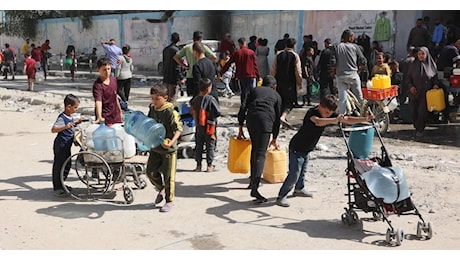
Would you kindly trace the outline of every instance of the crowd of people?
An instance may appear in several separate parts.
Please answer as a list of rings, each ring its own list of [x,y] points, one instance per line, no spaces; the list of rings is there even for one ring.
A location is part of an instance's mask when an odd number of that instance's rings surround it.
[[[225,34],[219,48],[220,58],[202,42],[204,32],[194,31],[192,42],[179,49],[177,45],[181,36],[175,32],[171,34],[170,44],[163,49],[163,83],[150,88],[152,102],[148,115],[166,126],[166,142],[150,151],[146,173],[158,193],[154,204],[166,201],[160,211],[169,212],[174,206],[174,187],[178,140],[183,129],[176,109],[179,86],[185,84],[187,96],[191,98],[191,113],[197,125],[195,135],[195,172],[203,171],[202,160],[206,161],[205,171],[211,172],[215,171],[213,163],[217,137],[216,132],[218,116],[221,116],[217,83],[221,80],[225,86],[225,96],[232,97],[238,90],[240,97],[238,120],[239,130],[238,139],[245,139],[243,128],[247,127],[252,145],[250,160],[250,194],[259,204],[268,201],[258,190],[265,161],[265,154],[269,146],[279,147],[276,140],[281,128],[294,129],[288,118],[292,109],[308,106],[301,126],[289,143],[288,174],[277,196],[277,205],[289,207],[288,194],[293,190],[293,196],[313,197],[304,185],[309,153],[315,148],[326,126],[339,123],[354,124],[372,120],[374,116],[370,111],[360,118],[346,114],[346,91],[351,90],[359,101],[363,101],[362,89],[373,76],[380,74],[391,76],[392,85],[399,85],[400,96],[408,96],[412,109],[413,122],[417,137],[422,136],[427,120],[426,93],[429,89],[447,87],[438,77],[438,72],[449,66],[454,67],[460,63],[460,39],[450,42],[438,41],[438,29],[431,36],[432,42],[427,40],[428,31],[422,28],[419,19],[417,24],[411,32],[407,43],[408,54],[405,59],[398,61],[385,52],[376,40],[369,46],[363,46],[362,35],[357,38],[352,30],[343,30],[340,43],[334,46],[330,38],[323,39],[324,47],[321,51],[311,35],[304,35],[300,52],[296,52],[297,41],[287,33],[274,44],[275,57],[272,64],[268,63],[269,49],[267,39],[251,36],[248,41],[243,36],[234,42],[230,33]],[[119,48],[113,39],[100,42],[107,55],[96,62],[100,77],[93,84],[96,123],[104,120],[107,125],[124,122],[120,102],[128,102],[133,68],[133,60],[129,53],[129,44]],[[67,131],[74,123],[68,114],[78,109],[78,99],[70,97],[65,102],[66,111],[60,115],[52,131],[64,135],[72,134]],[[314,106],[312,102],[312,85],[315,81],[320,83],[319,104]],[[35,53],[33,45],[26,59],[24,70],[28,71]],[[301,96],[302,104],[298,104],[299,96],[298,92],[304,83],[308,91]],[[62,188],[55,182],[55,189],[60,193]],[[233,79],[239,86],[229,86]],[[45,45],[46,51],[50,49],[48,39]],[[437,29],[440,23],[435,23]]]

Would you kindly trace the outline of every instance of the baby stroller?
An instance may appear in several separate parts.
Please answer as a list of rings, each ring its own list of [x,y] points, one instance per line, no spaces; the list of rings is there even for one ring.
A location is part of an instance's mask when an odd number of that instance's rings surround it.
[[[347,189],[348,205],[341,217],[343,223],[350,225],[357,223],[359,218],[355,210],[361,210],[367,213],[372,213],[374,220],[386,222],[389,226],[386,232],[386,242],[389,243],[394,239],[396,240],[396,245],[400,246],[404,238],[404,233],[402,229],[395,230],[388,217],[395,214],[399,216],[404,215],[415,215],[419,217],[416,229],[416,236],[421,239],[426,232],[426,238],[430,239],[433,234],[431,223],[425,221],[417,209],[410,196],[411,195],[406,183],[402,169],[397,166],[393,166],[380,134],[374,123],[368,124],[355,125],[345,129],[341,123],[340,128],[347,147],[347,167],[346,171],[347,179]],[[368,158],[374,137],[374,133],[377,133],[381,146],[381,157]],[[347,143],[347,135],[349,138]]]
[[[145,180],[139,176],[144,169],[143,165],[147,164],[147,160],[135,155],[126,159],[123,141],[117,133],[118,144],[114,150],[96,151],[94,149],[91,134],[98,126],[97,124],[90,124],[83,127],[79,125],[76,128],[74,142],[76,146],[80,147],[80,151],[68,157],[64,163],[61,172],[61,181],[66,192],[71,196],[80,200],[114,199],[117,190],[116,184],[122,183],[123,196],[127,204],[131,204],[134,200],[134,195],[133,190],[128,183],[133,182],[137,188],[144,189],[147,185]]]

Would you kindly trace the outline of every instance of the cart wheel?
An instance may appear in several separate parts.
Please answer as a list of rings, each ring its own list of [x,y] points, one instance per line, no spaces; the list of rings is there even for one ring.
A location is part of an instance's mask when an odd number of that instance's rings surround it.
[[[188,158],[194,158],[194,154],[195,155],[193,147],[189,146],[185,146],[187,147],[182,148],[182,154],[183,158],[187,159]]]
[[[398,229],[396,235],[396,243],[399,247],[401,245],[404,239],[404,233],[402,229]]]
[[[75,154],[66,159],[61,170],[61,181],[66,192],[76,199],[89,200],[97,199],[105,195],[111,183],[109,176],[111,176],[111,169],[107,162],[99,155],[95,153],[87,151],[82,151]]]
[[[429,221],[427,224],[427,238],[430,239],[431,239],[433,234],[432,225]]]
[[[364,115],[366,111],[371,110],[375,117],[374,121],[375,121],[376,125],[376,129],[379,131],[381,136],[383,136],[388,130],[390,122],[389,115],[388,113],[385,113],[381,105],[381,101],[368,100],[366,105],[362,113]]]
[[[424,225],[424,224],[420,219],[417,224],[417,228],[416,235],[417,238],[422,238],[422,229]]]
[[[390,228],[388,228],[386,232],[386,242],[389,243],[391,242],[392,238],[392,232]]]
[[[147,185],[146,181],[141,177],[140,177],[137,179],[139,180],[134,182],[136,186],[137,187],[141,189],[144,189]]]
[[[123,188],[123,192],[125,200],[128,203],[126,204],[131,204],[134,200],[134,195],[133,191],[131,187],[126,186],[124,187]]]
[[[347,213],[343,213],[341,216],[342,222],[344,224],[349,224],[348,221],[348,216],[347,218],[348,214]]]

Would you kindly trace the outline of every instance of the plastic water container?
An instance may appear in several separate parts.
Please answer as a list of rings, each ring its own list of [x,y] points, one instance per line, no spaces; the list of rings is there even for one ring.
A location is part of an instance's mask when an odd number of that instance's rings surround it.
[[[138,140],[144,145],[150,148],[154,148],[160,145],[164,141],[166,132],[165,127],[152,118],[146,116],[143,112],[139,111],[131,111],[126,117],[125,125],[124,126],[127,133],[133,136]]]
[[[188,142],[196,140],[195,139],[195,135],[196,129],[195,122],[193,118],[194,117],[188,117],[181,119],[183,131],[181,132],[180,139],[182,141]]]
[[[94,145],[93,136],[92,136],[94,131],[101,125],[98,124],[91,124],[84,130],[83,141],[85,144],[89,149],[90,150],[94,150]]]
[[[444,92],[442,88],[437,88],[439,89],[431,89],[426,92],[427,108],[428,112],[439,111],[443,111],[446,107]]]
[[[362,127],[366,129],[361,130],[351,131],[349,139],[349,146],[354,158],[363,159],[367,158],[371,150],[373,142],[375,130],[374,128],[359,124],[351,126],[354,128]]]
[[[123,146],[124,158],[129,158],[133,157],[136,153],[136,145],[134,136],[127,134],[124,128],[123,124],[117,123],[118,124],[114,124],[110,127],[115,128],[117,136],[123,141]]]
[[[92,134],[93,141],[94,143],[94,147],[95,151],[117,151],[119,150],[117,134],[115,129],[110,127],[106,126],[105,121],[102,120],[99,125],[99,126]]]
[[[176,106],[179,113],[179,115],[183,115],[190,114],[190,103],[191,97],[181,97],[177,99],[176,100]]]
[[[250,157],[252,145],[250,140],[246,139],[237,139],[236,137],[232,137],[229,139],[228,154],[228,160],[227,164],[228,170],[232,173],[239,173],[244,174],[249,173],[250,167]]]
[[[382,198],[384,203],[389,203],[389,204],[401,201],[410,197],[410,192],[408,187],[406,181],[402,168],[397,166],[388,168],[379,166],[377,163],[371,170],[362,174],[362,178],[363,177],[370,192],[377,198]],[[398,194],[398,185],[399,187],[399,197]],[[392,169],[394,172],[393,174]]]
[[[384,89],[391,88],[391,80],[390,76],[377,74],[372,79],[372,88],[375,89]]]
[[[269,183],[279,183],[284,181],[287,175],[287,154],[285,150],[269,149],[266,153],[266,158],[264,166],[263,175],[263,179]]]

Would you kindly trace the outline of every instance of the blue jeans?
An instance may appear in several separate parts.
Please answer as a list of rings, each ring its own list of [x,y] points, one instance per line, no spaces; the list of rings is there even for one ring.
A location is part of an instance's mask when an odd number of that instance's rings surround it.
[[[252,89],[256,87],[256,78],[242,78],[240,79],[239,80],[240,88],[241,92],[240,96],[241,104],[244,104],[248,95]]]
[[[307,168],[308,160],[308,156],[309,152],[305,153],[298,152],[291,149],[289,149],[289,169],[288,174],[279,191],[278,198],[282,198],[286,196],[293,188],[296,190],[302,190],[305,186],[305,176]]]
[[[363,100],[363,97],[361,87],[361,81],[359,76],[357,72],[352,74],[336,76],[338,92],[339,100],[339,107],[338,105],[339,110],[339,114],[346,114],[347,96],[347,91],[349,88],[356,97],[361,104]]]

